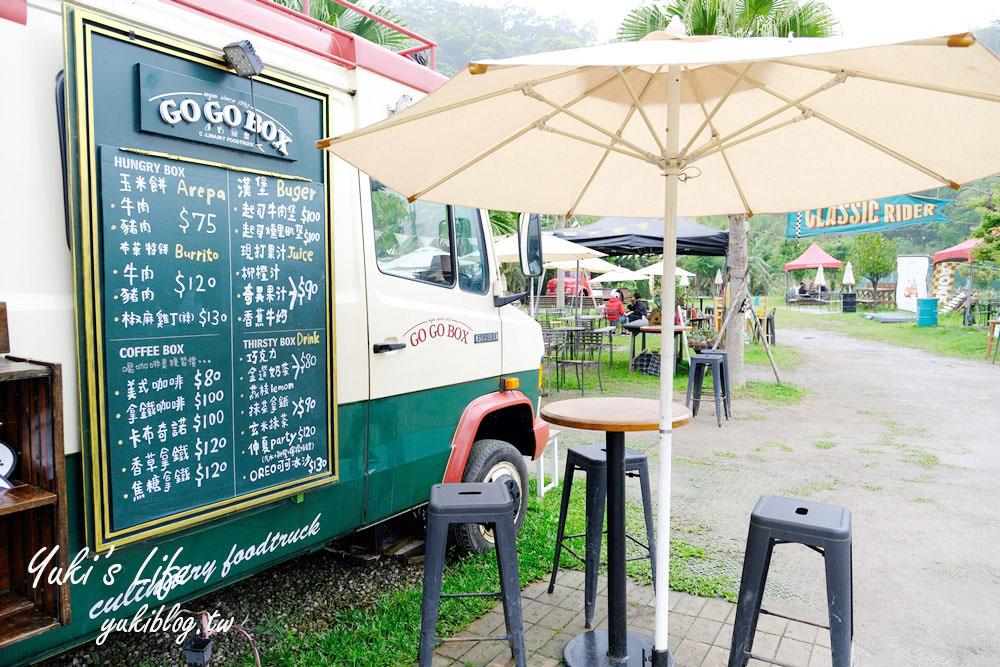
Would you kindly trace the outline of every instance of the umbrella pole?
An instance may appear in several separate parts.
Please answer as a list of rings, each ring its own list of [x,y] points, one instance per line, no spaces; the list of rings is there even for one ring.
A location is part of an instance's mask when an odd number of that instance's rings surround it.
[[[576,313],[577,316],[581,315],[582,301],[582,294],[580,276],[580,260],[576,259],[576,281],[575,288],[576,306],[577,304]]]
[[[672,414],[673,384],[672,370],[673,364],[664,363],[664,349],[661,345],[660,382],[660,426],[656,546],[658,556],[656,566],[655,633],[654,638],[653,667],[672,667],[673,659],[668,650],[669,567],[670,553],[670,516],[672,453]],[[666,152],[669,160],[665,177],[663,265],[662,283],[663,299],[661,312],[667,315],[661,326],[672,329],[675,309],[675,284],[678,172],[677,157],[679,142],[680,66],[670,65],[668,71]],[[671,331],[661,339],[670,342],[669,353],[673,354],[673,336]]]

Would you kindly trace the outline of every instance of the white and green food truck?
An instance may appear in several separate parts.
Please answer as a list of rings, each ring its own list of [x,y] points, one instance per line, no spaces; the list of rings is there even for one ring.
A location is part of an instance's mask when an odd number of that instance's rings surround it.
[[[538,458],[547,441],[548,427],[535,416],[542,342],[539,326],[508,301],[485,211],[406,199],[316,146],[317,141],[376,122],[444,81],[416,58],[394,53],[265,0],[94,0],[73,4],[44,0],[13,0],[0,4],[0,54],[5,65],[0,123],[5,129],[0,168],[3,214],[0,272],[1,331],[0,386],[0,439],[13,457],[0,472],[13,488],[0,491],[0,664],[25,664],[89,640],[114,621],[191,598],[424,504],[434,483],[485,480],[509,474],[525,485],[525,457]],[[490,536],[473,526],[458,535],[467,549],[485,548]]]

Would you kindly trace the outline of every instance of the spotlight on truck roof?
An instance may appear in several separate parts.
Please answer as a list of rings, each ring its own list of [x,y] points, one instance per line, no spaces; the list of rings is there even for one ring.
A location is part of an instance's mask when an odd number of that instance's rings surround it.
[[[243,77],[250,77],[255,76],[261,73],[263,69],[263,64],[261,59],[256,53],[252,43],[248,40],[242,40],[226,45],[223,49],[226,62],[235,70],[237,75]]]

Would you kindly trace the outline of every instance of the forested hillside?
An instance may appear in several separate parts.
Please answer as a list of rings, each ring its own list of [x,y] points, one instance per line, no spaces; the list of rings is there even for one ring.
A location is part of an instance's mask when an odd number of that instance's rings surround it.
[[[597,32],[590,26],[580,29],[568,18],[552,19],[541,17],[533,9],[509,5],[503,9],[463,4],[450,0],[388,0],[382,4],[392,9],[412,30],[437,42],[437,70],[450,77],[473,59],[495,59],[553,50],[569,49],[594,43]]]

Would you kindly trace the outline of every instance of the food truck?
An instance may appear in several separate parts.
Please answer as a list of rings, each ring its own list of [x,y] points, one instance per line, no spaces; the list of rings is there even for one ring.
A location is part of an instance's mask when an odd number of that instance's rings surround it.
[[[507,474],[525,486],[525,457],[538,458],[547,440],[547,426],[536,417],[542,342],[540,328],[505,297],[486,211],[407,199],[317,147],[317,141],[379,121],[441,84],[444,78],[412,56],[391,52],[266,0],[89,0],[74,4],[45,0],[13,0],[0,4],[0,51],[6,64],[0,185],[4,201],[0,270],[0,459],[0,524],[0,664],[25,664],[89,640],[117,621],[205,593],[424,504],[434,483],[493,480]],[[457,536],[469,551],[489,547],[490,534],[472,525]]]

